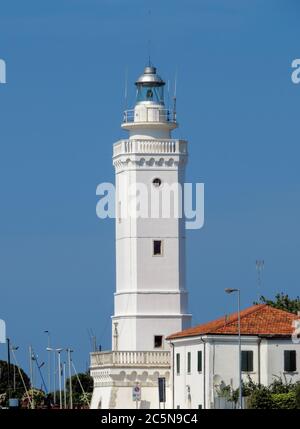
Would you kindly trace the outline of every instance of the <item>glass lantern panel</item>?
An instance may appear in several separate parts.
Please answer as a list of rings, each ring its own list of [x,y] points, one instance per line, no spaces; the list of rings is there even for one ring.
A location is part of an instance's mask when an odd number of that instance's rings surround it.
[[[158,86],[160,87],[154,86],[148,86],[144,85],[146,86],[138,86],[137,93],[137,102],[150,101],[155,103],[162,104],[164,103],[164,99],[163,86]]]

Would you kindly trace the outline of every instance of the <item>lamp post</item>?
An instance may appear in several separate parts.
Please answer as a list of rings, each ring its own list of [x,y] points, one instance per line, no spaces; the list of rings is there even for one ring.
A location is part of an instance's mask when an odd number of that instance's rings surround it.
[[[242,409],[242,372],[241,365],[242,361],[241,346],[241,334],[240,313],[240,289],[232,288],[227,288],[226,287],[225,292],[229,294],[234,293],[236,292],[238,297],[238,351],[239,359],[238,357],[239,367],[239,378],[238,376],[239,382],[239,408]]]
[[[15,395],[16,387],[16,366],[14,363],[13,368],[13,389]],[[19,346],[15,346],[11,345],[11,351],[14,352],[18,350],[19,348]]]
[[[33,409],[35,408],[34,397],[34,382],[33,377],[34,379],[33,372],[33,363],[32,365],[33,357],[33,352],[31,344],[29,347],[29,356],[30,374],[30,379],[31,397],[31,408]]]
[[[64,362],[63,365],[63,383],[64,399],[64,406],[65,410],[67,408],[66,393],[66,362]]]
[[[58,366],[59,384],[59,388],[60,404],[60,408],[62,408],[62,393],[61,374],[61,358],[60,354],[63,349],[61,348],[55,348],[47,347],[46,351],[57,353],[58,361]],[[56,394],[54,390],[54,404],[56,399]],[[55,381],[55,375],[56,377],[55,370],[54,375],[54,383]],[[56,371],[56,368],[55,369]],[[55,384],[54,385],[55,387]]]
[[[55,354],[56,352],[54,348],[48,347],[45,349],[49,352],[50,356],[52,351],[53,353],[53,400],[54,406],[56,403],[56,358]]]
[[[56,349],[56,350],[58,354],[58,368],[59,374],[58,372],[59,378],[59,389],[60,405],[61,410],[62,408],[62,382],[61,378],[62,374],[61,361],[61,354],[60,354],[63,349]]]
[[[68,356],[68,366],[69,384],[69,405],[70,409],[73,409],[73,401],[72,384],[72,379],[71,362],[71,353],[74,351],[69,348],[66,349]]]
[[[48,387],[48,391],[50,394],[51,390],[51,352],[50,350],[46,350],[48,351]],[[51,347],[51,339],[50,332],[49,330],[45,330],[44,333],[47,334],[47,349],[50,349]]]
[[[8,393],[9,399],[10,397],[10,365],[10,351],[11,353],[10,339],[8,338],[6,339],[7,345],[7,375]]]

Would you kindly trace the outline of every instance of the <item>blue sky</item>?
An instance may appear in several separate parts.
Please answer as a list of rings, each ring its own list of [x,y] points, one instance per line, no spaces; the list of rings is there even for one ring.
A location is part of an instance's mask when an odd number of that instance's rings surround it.
[[[54,346],[73,346],[75,364],[80,369],[86,369],[90,345],[87,329],[91,327],[103,349],[110,348],[110,316],[113,310],[113,293],[115,285],[114,249],[114,224],[112,220],[100,221],[96,216],[96,186],[101,182],[114,180],[114,173],[111,162],[112,143],[124,135],[120,128],[124,103],[124,74],[128,67],[130,100],[134,100],[133,82],[147,63],[149,38],[152,61],[164,78],[172,80],[178,69],[178,119],[181,126],[173,135],[188,139],[190,156],[187,174],[188,181],[206,183],[204,229],[187,232],[187,283],[194,324],[234,311],[235,298],[224,294],[224,287],[241,287],[243,307],[251,305],[259,293],[271,297],[281,290],[292,296],[298,295],[300,274],[299,129],[300,86],[291,82],[291,61],[300,57],[299,1],[295,0],[179,0],[152,1],[150,18],[148,2],[140,0],[30,0],[24,1],[2,0],[0,8],[0,57],[7,62],[7,85],[0,85],[0,286],[1,290],[0,317],[6,321],[8,337],[20,347],[18,357],[28,370],[27,346],[32,343],[41,360],[45,359],[46,338],[43,330],[50,329]],[[261,291],[257,288],[255,259],[265,259]],[[5,346],[0,344],[0,358],[5,358]]]

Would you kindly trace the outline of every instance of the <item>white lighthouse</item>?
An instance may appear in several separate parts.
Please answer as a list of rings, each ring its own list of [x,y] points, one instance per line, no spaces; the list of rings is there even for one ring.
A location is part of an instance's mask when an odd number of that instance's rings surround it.
[[[139,386],[138,406],[144,408],[159,408],[157,383],[158,377],[165,377],[167,387],[167,406],[171,406],[170,352],[164,339],[171,333],[180,331],[190,326],[191,317],[187,309],[187,292],[185,286],[185,222],[182,209],[184,176],[187,159],[187,141],[172,139],[171,132],[177,127],[176,113],[165,107],[164,98],[164,82],[156,72],[156,68],[149,65],[135,83],[137,89],[136,102],[133,110],[125,110],[122,128],[128,132],[128,138],[115,143],[113,149],[113,160],[116,176],[116,286],[112,324],[112,352],[91,353],[91,374],[94,379],[94,389],[91,408],[133,408],[137,405],[133,400],[132,391],[135,386]]]

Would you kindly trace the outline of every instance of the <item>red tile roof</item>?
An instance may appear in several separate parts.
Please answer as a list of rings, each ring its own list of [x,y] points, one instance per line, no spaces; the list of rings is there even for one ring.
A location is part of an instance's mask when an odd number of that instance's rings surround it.
[[[255,305],[241,311],[240,315],[241,319],[241,335],[276,336],[289,336],[294,332],[293,321],[296,320],[300,320],[300,316],[275,308],[265,304],[261,304]],[[187,329],[170,335],[167,339],[173,339],[196,336],[209,334],[218,335],[236,335],[238,331],[238,314],[235,313],[229,316],[222,317],[216,320]]]

